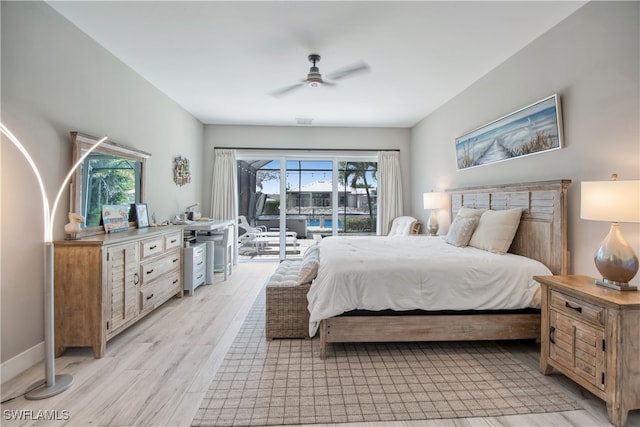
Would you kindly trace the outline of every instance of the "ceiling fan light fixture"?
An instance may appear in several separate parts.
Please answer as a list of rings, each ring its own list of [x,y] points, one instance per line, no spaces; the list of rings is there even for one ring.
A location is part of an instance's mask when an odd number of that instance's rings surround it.
[[[313,88],[321,87],[323,83],[322,79],[319,77],[308,77],[306,81],[308,87]]]
[[[297,84],[285,87],[268,94],[274,97],[280,97],[302,87],[315,88],[319,88],[324,86],[329,87],[335,86],[335,80],[339,80],[350,76],[354,74],[369,71],[369,67],[366,63],[361,62],[333,73],[327,74],[328,80],[324,81],[316,62],[320,61],[320,55],[316,54],[312,54],[307,57],[312,64],[305,79],[301,79]]]
[[[307,76],[306,82],[309,88],[314,88],[321,87],[323,83],[322,77],[317,66],[316,67],[316,62],[320,60],[320,56],[317,54],[311,54],[308,58],[312,65],[309,72]]]

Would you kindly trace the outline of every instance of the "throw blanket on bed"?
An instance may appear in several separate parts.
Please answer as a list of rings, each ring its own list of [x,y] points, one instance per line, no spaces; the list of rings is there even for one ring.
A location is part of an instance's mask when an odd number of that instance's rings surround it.
[[[314,336],[321,320],[353,310],[375,310],[391,309],[399,311],[420,309],[425,310],[485,310],[518,309],[529,307],[539,307],[539,286],[531,276],[552,274],[548,268],[538,261],[512,254],[501,255],[470,247],[458,247],[447,244],[443,237],[416,236],[390,237],[374,236],[325,238],[319,244],[320,267],[308,294],[310,317],[310,336]]]

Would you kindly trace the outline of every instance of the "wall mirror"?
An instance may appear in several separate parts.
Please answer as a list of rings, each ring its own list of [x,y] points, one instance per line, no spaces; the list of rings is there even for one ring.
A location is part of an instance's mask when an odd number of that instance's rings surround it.
[[[83,234],[95,234],[104,232],[100,222],[103,205],[129,205],[133,203],[140,203],[144,201],[146,161],[151,155],[145,152],[110,141],[106,141],[90,154],[76,171],[71,182],[70,211],[78,213],[85,218]],[[98,142],[99,138],[79,133],[74,131],[70,133],[73,146],[73,165],[77,162],[86,150]]]

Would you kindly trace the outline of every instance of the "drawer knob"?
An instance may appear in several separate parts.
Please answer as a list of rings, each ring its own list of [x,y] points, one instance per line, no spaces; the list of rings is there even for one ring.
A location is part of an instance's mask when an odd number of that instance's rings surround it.
[[[575,306],[571,305],[568,301],[566,302],[565,303],[565,307],[572,309],[580,313],[582,312],[582,307],[580,306]]]
[[[153,298],[154,294],[153,293],[151,294],[145,298],[147,299],[145,300],[148,300],[152,298]]]
[[[180,261],[179,260],[179,258],[175,258],[173,261],[173,263]]]
[[[153,250],[157,248],[157,245],[152,245],[154,246],[150,246],[150,250]]]
[[[555,332],[556,328],[552,326],[551,328],[550,326],[549,339],[552,344],[556,344],[555,341]]]
[[[150,269],[152,270],[149,270],[145,273],[148,275],[154,272],[154,269]]]
[[[172,245],[174,243],[176,243],[177,239],[175,239],[171,240]]]
[[[172,284],[177,284],[179,280],[177,279],[173,281]]]

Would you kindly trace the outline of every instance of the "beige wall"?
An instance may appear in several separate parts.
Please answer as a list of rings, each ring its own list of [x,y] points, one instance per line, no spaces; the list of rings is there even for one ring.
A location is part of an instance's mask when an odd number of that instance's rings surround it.
[[[2,121],[22,142],[33,157],[42,175],[51,203],[71,163],[72,155],[69,132],[75,130],[98,136],[108,135],[114,141],[139,148],[152,154],[148,164],[147,201],[150,213],[156,212],[158,219],[165,219],[200,199],[202,192],[202,151],[203,125],[171,100],[42,2],[1,2]],[[35,348],[43,341],[43,244],[42,204],[36,180],[24,159],[8,140],[3,138],[1,149],[1,204],[0,215],[1,251],[0,266],[1,286],[1,362],[5,362],[17,355]],[[196,180],[180,188],[172,182],[172,158],[181,154],[191,160],[191,171]],[[69,201],[65,191],[54,225],[54,239],[63,239]]]
[[[467,186],[568,178],[574,181],[569,190],[569,241],[573,273],[599,275],[592,261],[594,254],[609,228],[609,223],[580,220],[580,180],[608,180],[611,173],[617,172],[621,179],[640,179],[640,68],[640,2],[594,2],[588,4],[489,73],[415,126],[412,131],[412,167],[413,197],[412,212],[426,221],[428,212],[422,210],[421,195],[426,191]],[[454,139],[469,131],[557,92],[562,98],[565,145],[563,149],[456,172]],[[622,224],[621,229],[636,252],[640,254],[640,229],[638,224]],[[441,223],[448,223],[446,212],[441,212]]]
[[[204,146],[205,160],[205,178],[210,182],[213,175],[213,152],[216,147],[251,148],[261,147],[268,148],[304,148],[329,150],[333,149],[372,150],[396,149],[400,150],[400,161],[402,169],[404,209],[407,213],[410,208],[411,181],[410,170],[411,157],[410,142],[410,130],[398,128],[338,128],[322,127],[236,126],[206,125]],[[205,201],[205,208],[209,208],[211,197],[209,193],[202,196]]]

